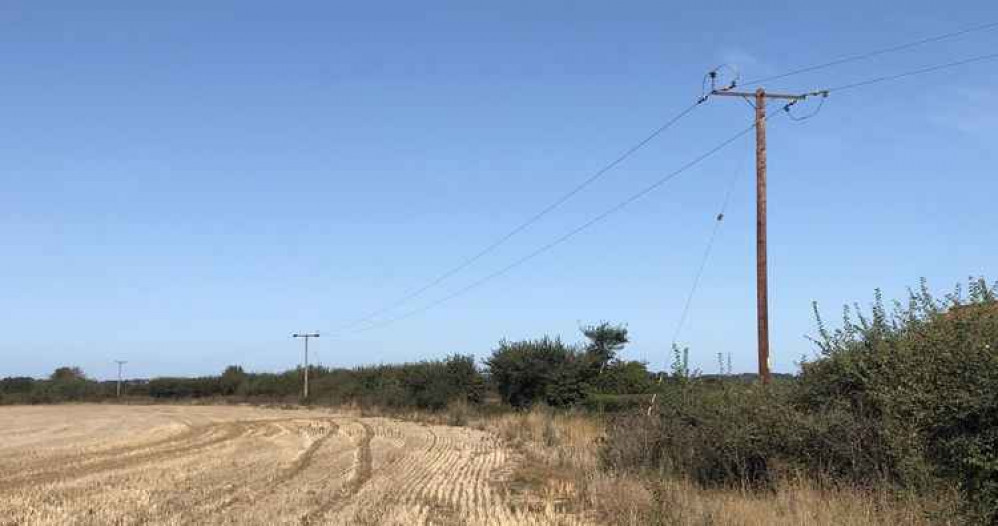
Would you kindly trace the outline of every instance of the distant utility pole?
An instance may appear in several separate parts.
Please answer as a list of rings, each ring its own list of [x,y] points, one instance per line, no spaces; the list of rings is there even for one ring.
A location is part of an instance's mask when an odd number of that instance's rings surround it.
[[[761,87],[754,92],[743,92],[733,91],[737,83],[733,82],[726,88],[717,89],[714,83],[716,79],[716,70],[708,74],[711,81],[711,96],[721,96],[740,97],[750,102],[754,98],[756,142],[756,169],[757,173],[756,192],[757,215],[756,228],[757,239],[756,243],[757,309],[758,344],[758,363],[759,375],[763,383],[770,383],[769,353],[768,290],[767,245],[767,165],[766,120],[766,99],[786,100],[790,105],[802,100],[814,93],[800,94],[776,94],[768,93]]]
[[[118,368],[118,374],[116,388],[116,397],[119,398],[121,397],[122,371],[122,366],[129,362],[122,360],[114,360],[117,364]]]
[[[312,333],[298,333],[292,334],[293,338],[304,338],[304,368],[303,391],[303,400],[307,400],[309,395],[309,380],[308,349],[308,342],[310,338],[317,338],[320,336],[318,332]]]

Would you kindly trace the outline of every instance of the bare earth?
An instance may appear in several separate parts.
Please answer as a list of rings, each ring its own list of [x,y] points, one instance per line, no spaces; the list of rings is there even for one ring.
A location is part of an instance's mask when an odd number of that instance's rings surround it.
[[[501,483],[515,467],[515,456],[490,434],[467,428],[425,425],[382,418],[367,418],[321,411],[263,409],[250,407],[68,405],[0,408],[0,525],[13,524],[525,524],[548,522],[512,511],[504,500]]]

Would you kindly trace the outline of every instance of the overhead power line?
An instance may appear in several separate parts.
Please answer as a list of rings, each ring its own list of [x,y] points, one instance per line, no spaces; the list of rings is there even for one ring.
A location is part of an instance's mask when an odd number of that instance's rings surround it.
[[[854,89],[884,82],[893,81],[909,77],[933,72],[952,68],[964,65],[998,59],[998,52],[956,61],[933,65],[917,69],[884,76],[876,77],[865,80],[829,88],[822,91],[826,93],[831,92],[839,92]]]
[[[865,60],[878,56],[913,48],[924,45],[954,38],[977,32],[981,32],[998,28],[998,22],[990,22],[985,24],[904,43],[871,51],[851,55],[837,59],[831,61],[803,67],[774,75],[756,79],[740,84],[742,87],[754,85],[831,67],[851,62]]]
[[[697,101],[684,109],[661,125],[610,162],[523,222],[482,249],[439,275],[422,286],[404,295],[383,307],[376,310],[341,327],[340,330],[349,329],[370,321],[408,302],[463,270],[490,253],[524,230],[550,213],[603,176],[689,114],[707,99],[702,95]]]
[[[886,82],[895,81],[915,76],[954,68],[960,66],[994,60],[998,60],[998,53],[990,53],[959,60],[936,64],[883,76],[874,77],[863,80],[805,93],[797,99],[783,106],[783,110],[790,116],[792,120],[799,121],[808,119],[814,116],[822,107],[826,98],[831,94]],[[812,113],[802,117],[792,115],[790,111],[792,107],[806,99],[817,96],[822,98],[820,104]],[[720,90],[724,95],[725,90]]]
[[[741,130],[677,169],[671,172],[582,224],[496,271],[452,293],[424,306],[401,315],[378,322],[354,332],[365,332],[401,321],[422,313],[462,295],[503,275],[559,245],[631,204],[714,155],[755,128],[755,123]]]

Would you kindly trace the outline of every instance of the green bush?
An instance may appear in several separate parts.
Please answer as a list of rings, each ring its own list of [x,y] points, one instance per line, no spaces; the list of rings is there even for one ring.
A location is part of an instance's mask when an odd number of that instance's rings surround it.
[[[220,394],[230,396],[245,391],[247,376],[242,367],[233,365],[226,368],[219,381]]]
[[[35,382],[34,378],[26,377],[7,377],[0,380],[0,393],[11,394],[23,394],[30,393]]]
[[[888,462],[892,479],[905,486],[920,485],[934,477],[956,482],[975,512],[991,521],[998,521],[998,304],[993,286],[981,279],[971,281],[967,299],[958,290],[941,300],[933,297],[923,282],[920,290],[911,292],[907,303],[896,303],[888,313],[878,293],[869,316],[847,310],[841,328],[829,332],[819,318],[819,359],[803,366],[797,404],[809,410],[833,408],[850,413],[857,419],[876,421],[881,454]]]
[[[649,393],[653,390],[655,383],[644,362],[615,360],[606,365],[602,372],[591,380],[593,393],[620,395],[629,395]]]
[[[197,377],[193,378],[173,377],[159,377],[148,381],[148,393],[151,397],[161,399],[201,398],[206,397],[219,396],[223,394],[220,377]]]
[[[872,425],[865,425],[846,414],[835,412],[809,414],[798,410],[791,404],[794,385],[783,382],[768,386],[729,382],[670,383],[659,393],[654,413],[633,412],[613,420],[610,425],[609,437],[602,451],[603,462],[610,468],[631,471],[656,471],[688,478],[706,486],[744,486],[769,487],[778,480],[798,474],[822,477],[832,474],[851,481],[867,481],[879,478],[880,462],[870,441]]]
[[[421,409],[440,410],[453,402],[476,403],[481,402],[483,382],[475,366],[473,356],[453,356],[443,361],[423,362],[397,367],[404,402],[397,405],[413,405]]]
[[[805,474],[813,478],[870,486],[889,486],[929,494],[940,487],[956,485],[963,494],[970,516],[988,524],[998,521],[998,303],[993,289],[982,280],[972,281],[967,299],[958,291],[939,301],[924,286],[888,311],[878,293],[869,314],[848,308],[841,328],[830,332],[818,316],[817,359],[803,364],[800,378],[764,386],[735,380],[668,382],[659,391],[659,402],[651,415],[635,412],[612,420],[602,454],[603,462],[616,469],[660,472],[687,477],[706,485],[768,485],[782,477]]]
[[[59,367],[46,379],[37,379],[25,377],[6,378],[0,381],[0,403],[7,404],[32,404],[90,401],[98,401],[115,396],[114,385],[89,379],[79,367]]]
[[[652,395],[646,394],[614,394],[599,392],[593,393],[589,393],[584,401],[584,406],[587,410],[598,413],[616,413],[647,408]]]
[[[647,392],[652,384],[645,363],[619,360],[618,355],[628,341],[628,330],[623,326],[603,322],[579,329],[588,341],[578,346],[565,345],[560,339],[545,336],[537,340],[502,341],[486,362],[489,377],[504,402],[516,408],[521,408],[540,403],[553,407],[568,407],[584,402],[589,394],[596,393],[630,394]]]
[[[312,370],[310,398],[313,402],[332,405],[351,403],[388,408],[413,408],[440,410],[455,402],[478,404],[484,399],[485,381],[472,356],[454,355],[441,360],[425,361],[416,363],[370,366],[351,369],[336,369],[316,368]],[[252,381],[247,392],[254,393]],[[300,379],[292,383],[299,385]]]
[[[579,353],[559,340],[544,337],[537,340],[528,340],[513,342],[503,340],[486,363],[490,378],[505,403],[517,408],[527,407],[540,402],[556,407],[570,405],[584,399],[586,389],[584,374],[588,364],[583,361]]]

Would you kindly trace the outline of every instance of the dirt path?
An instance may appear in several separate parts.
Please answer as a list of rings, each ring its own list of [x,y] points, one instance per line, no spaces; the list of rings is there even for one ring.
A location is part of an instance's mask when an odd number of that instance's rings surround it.
[[[504,497],[502,480],[512,470],[515,457],[494,436],[472,429],[425,425],[382,418],[362,418],[319,411],[282,411],[243,407],[77,406],[0,408],[0,525],[17,524],[545,524],[551,521],[512,510]]]

